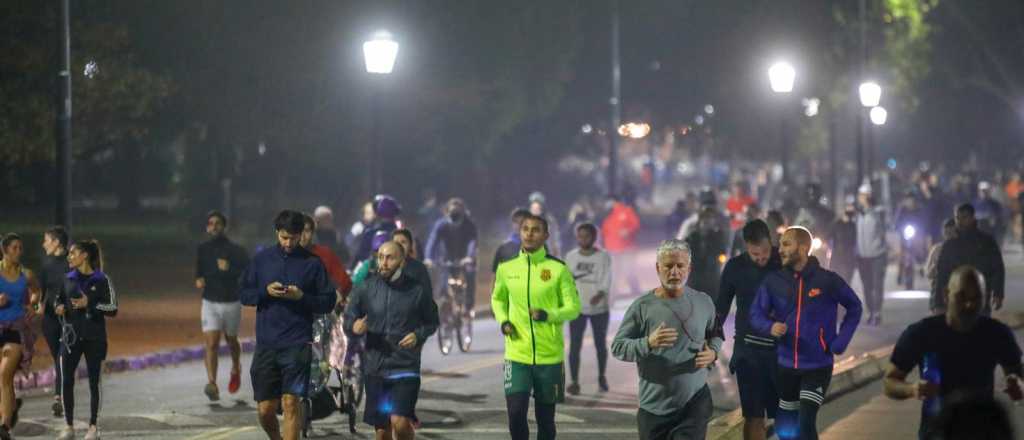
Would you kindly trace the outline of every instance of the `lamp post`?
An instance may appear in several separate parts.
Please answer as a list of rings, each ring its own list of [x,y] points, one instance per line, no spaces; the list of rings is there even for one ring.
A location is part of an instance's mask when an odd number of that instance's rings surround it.
[[[857,127],[857,186],[863,182],[865,168],[867,168],[869,173],[871,165],[870,160],[865,164],[864,157],[864,134],[863,109],[858,109],[856,121]],[[872,81],[868,81],[860,84],[858,89],[859,101],[864,108],[872,108],[878,106],[880,102],[882,91],[881,87],[876,83]]]
[[[383,158],[380,143],[380,113],[383,77],[389,75],[393,70],[399,48],[399,44],[394,40],[389,32],[383,30],[375,33],[371,39],[363,43],[363,50],[366,70],[373,77],[372,118],[372,136],[367,156],[368,162],[368,186],[373,194],[382,192]]]
[[[71,206],[72,192],[71,177],[71,129],[72,107],[70,60],[70,9],[69,0],[61,0],[60,5],[59,27],[60,31],[59,40],[59,50],[60,67],[58,71],[58,80],[57,115],[55,123],[56,135],[56,173],[58,177],[55,219],[55,223],[70,230],[72,226]]]
[[[878,128],[886,123],[887,119],[887,113],[886,109],[880,106],[875,106],[869,110],[869,119],[872,125],[869,129],[868,136],[869,136],[868,140],[867,163],[870,171],[870,168],[875,162],[876,153],[879,148],[877,144],[877,132]]]
[[[770,67],[768,71],[770,84],[772,91],[784,98],[793,91],[796,73],[792,65],[786,62],[777,62]],[[789,152],[790,146],[787,138],[786,113],[785,108],[788,103],[788,99],[783,99],[783,111],[780,112],[780,127],[782,178],[784,182],[788,181]]]

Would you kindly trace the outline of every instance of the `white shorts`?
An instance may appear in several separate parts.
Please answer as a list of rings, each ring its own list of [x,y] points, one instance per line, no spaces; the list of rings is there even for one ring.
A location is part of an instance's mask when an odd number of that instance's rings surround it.
[[[222,332],[227,336],[237,336],[241,317],[241,306],[240,302],[214,302],[203,299],[202,304],[201,315],[202,325],[202,331],[207,332],[218,331]]]

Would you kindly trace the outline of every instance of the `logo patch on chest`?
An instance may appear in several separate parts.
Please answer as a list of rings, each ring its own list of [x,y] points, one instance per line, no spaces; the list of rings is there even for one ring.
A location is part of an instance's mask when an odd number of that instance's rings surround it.
[[[813,288],[815,289],[811,289],[808,293],[808,297],[812,298],[820,295],[821,293],[821,289],[817,288]]]
[[[540,276],[541,280],[546,282],[550,280],[551,278],[551,273],[549,269],[543,269],[541,272]]]

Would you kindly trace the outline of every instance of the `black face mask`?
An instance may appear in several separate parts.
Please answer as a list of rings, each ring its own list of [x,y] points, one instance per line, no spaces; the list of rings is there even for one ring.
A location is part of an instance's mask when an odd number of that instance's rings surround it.
[[[464,214],[458,212],[454,212],[450,214],[449,215],[449,219],[450,218],[452,222],[458,223],[462,221],[464,217]]]

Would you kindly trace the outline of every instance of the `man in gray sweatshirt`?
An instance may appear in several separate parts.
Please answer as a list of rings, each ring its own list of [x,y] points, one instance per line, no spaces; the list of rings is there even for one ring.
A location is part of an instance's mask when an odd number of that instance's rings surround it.
[[[638,427],[640,440],[653,440],[704,439],[708,423],[712,414],[712,398],[706,383],[709,367],[716,361],[723,342],[720,332],[715,331],[715,305],[707,294],[685,287],[690,271],[691,251],[684,241],[673,239],[662,242],[658,249],[656,266],[661,286],[639,298],[628,309],[612,344],[612,353],[619,360],[637,363],[639,375],[639,394]]]

